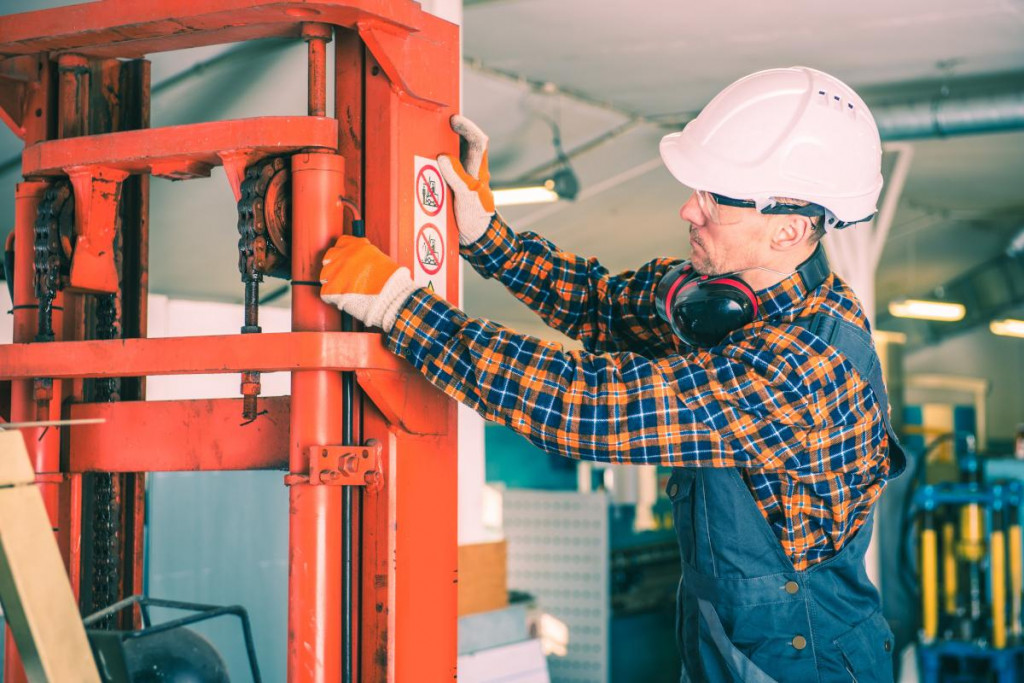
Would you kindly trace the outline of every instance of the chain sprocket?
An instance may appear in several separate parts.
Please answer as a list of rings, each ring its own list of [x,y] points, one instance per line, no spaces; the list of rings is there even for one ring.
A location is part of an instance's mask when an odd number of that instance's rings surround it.
[[[268,157],[248,167],[240,188],[240,198],[238,203],[239,259],[239,268],[243,281],[260,281],[262,274],[286,279],[290,278],[289,244],[290,240],[290,200],[291,190],[290,165],[288,157]]]

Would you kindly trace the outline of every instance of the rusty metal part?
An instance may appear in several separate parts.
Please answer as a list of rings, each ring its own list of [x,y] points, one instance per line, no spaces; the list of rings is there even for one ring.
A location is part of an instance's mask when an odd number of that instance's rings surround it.
[[[374,486],[379,484],[382,470],[381,457],[382,448],[380,443],[375,440],[370,440],[363,446],[336,445],[312,446],[307,450],[310,464],[309,481],[312,484],[351,486]]]
[[[54,298],[67,282],[69,277],[73,247],[75,207],[74,196],[71,184],[67,179],[60,179],[49,186],[39,206],[35,224],[34,262],[35,284],[35,294],[39,303],[37,341],[52,341],[54,337],[52,315]]]
[[[287,278],[290,271],[289,251],[290,231],[290,210],[291,194],[290,171],[287,165],[276,171],[267,184],[265,195],[263,199],[263,211],[267,234],[270,238],[273,249],[277,252],[276,257],[281,260],[276,265],[283,274],[279,276]],[[267,271],[266,274],[277,276],[276,272]]]
[[[122,338],[119,301],[117,295],[101,295],[96,298],[95,306],[96,332],[97,339],[106,340]],[[106,377],[96,380],[93,391],[95,400],[100,401],[112,402],[121,400],[121,378]]]
[[[290,225],[290,203],[291,189],[289,163],[286,157],[272,157],[263,159],[247,168],[240,186],[240,197],[238,201],[239,268],[245,287],[245,323],[241,330],[244,335],[261,332],[258,322],[259,285],[264,275],[288,278],[290,274],[290,262],[288,248]],[[243,397],[243,420],[254,421],[258,415],[258,399],[261,389],[259,372],[248,370],[242,373],[240,389]]]
[[[291,183],[288,157],[267,157],[247,168],[245,178],[241,185],[241,196],[238,202],[239,260],[239,269],[243,277],[260,281],[262,274],[286,279],[291,275],[289,258]]]

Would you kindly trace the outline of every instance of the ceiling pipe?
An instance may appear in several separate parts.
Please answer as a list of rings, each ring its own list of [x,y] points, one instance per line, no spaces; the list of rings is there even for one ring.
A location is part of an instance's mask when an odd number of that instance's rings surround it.
[[[883,140],[906,140],[972,134],[1006,132],[1024,129],[1024,92],[1017,91],[999,94],[958,98],[944,97],[902,104],[873,106],[872,111]]]

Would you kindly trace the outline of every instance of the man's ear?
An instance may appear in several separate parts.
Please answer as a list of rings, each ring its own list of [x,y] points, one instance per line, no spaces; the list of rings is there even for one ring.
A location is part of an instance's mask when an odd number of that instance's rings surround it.
[[[812,221],[809,217],[793,214],[781,214],[772,217],[776,219],[773,229],[771,241],[772,248],[781,251],[787,251],[802,244],[809,238],[813,231]]]

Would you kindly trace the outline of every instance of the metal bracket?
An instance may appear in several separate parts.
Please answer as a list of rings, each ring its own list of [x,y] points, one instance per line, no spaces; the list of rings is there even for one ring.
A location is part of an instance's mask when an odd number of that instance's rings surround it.
[[[381,486],[383,477],[381,466],[381,444],[375,440],[369,440],[365,446],[350,445],[314,446],[307,449],[310,465],[309,484],[366,486],[376,488]]]
[[[76,239],[72,258],[69,287],[77,291],[100,293],[116,293],[118,289],[118,279],[115,261],[114,239],[116,230],[117,212],[123,181],[130,175],[123,170],[98,166],[86,166],[67,169],[75,194],[75,229]]]

